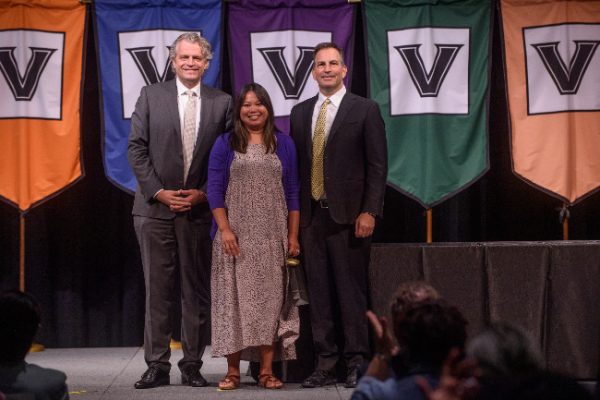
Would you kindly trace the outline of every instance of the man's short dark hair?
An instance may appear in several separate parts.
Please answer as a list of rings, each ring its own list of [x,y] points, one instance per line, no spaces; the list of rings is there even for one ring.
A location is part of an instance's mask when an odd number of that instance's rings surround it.
[[[0,362],[7,363],[19,362],[23,360],[32,344],[40,323],[40,311],[38,303],[33,296],[16,290],[12,290],[0,294]]]
[[[344,65],[344,54],[342,49],[336,44],[332,42],[324,42],[317,44],[314,50],[313,56],[316,61],[316,56],[319,51],[330,48],[337,50],[339,52],[342,65]]]

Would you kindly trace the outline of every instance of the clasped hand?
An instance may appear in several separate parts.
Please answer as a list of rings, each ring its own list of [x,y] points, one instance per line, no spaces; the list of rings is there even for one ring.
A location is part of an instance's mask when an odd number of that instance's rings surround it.
[[[202,191],[195,189],[165,190],[159,192],[156,197],[159,201],[168,206],[171,211],[176,213],[190,211],[191,207],[204,201],[206,201],[206,195]]]

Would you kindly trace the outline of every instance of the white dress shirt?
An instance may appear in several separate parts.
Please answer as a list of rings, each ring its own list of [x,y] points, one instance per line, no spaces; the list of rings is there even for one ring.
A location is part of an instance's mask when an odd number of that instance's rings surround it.
[[[344,85],[342,88],[336,92],[336,93],[329,97],[330,103],[327,108],[326,120],[325,129],[325,141],[326,141],[330,131],[332,124],[339,109],[342,100],[347,91]],[[326,98],[320,91],[313,112],[311,129],[313,137],[319,112],[321,107]]]

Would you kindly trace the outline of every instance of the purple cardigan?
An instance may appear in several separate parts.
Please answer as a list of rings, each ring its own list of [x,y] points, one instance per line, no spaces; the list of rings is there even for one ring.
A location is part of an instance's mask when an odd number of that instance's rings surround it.
[[[217,208],[225,208],[225,196],[229,181],[229,175],[230,169],[235,153],[229,146],[230,133],[225,133],[217,138],[210,153],[208,168],[207,195],[208,200],[211,210]],[[293,140],[287,135],[280,133],[276,133],[276,153],[282,165],[282,182],[288,211],[296,211],[300,210],[299,197],[300,188],[299,183],[296,149]],[[211,238],[214,238],[217,228],[216,223],[213,218],[213,225],[211,231]]]

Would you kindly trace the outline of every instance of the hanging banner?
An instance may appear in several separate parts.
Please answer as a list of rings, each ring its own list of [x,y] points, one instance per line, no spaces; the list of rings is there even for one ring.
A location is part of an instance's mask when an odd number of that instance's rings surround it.
[[[169,59],[169,48],[177,37],[183,32],[197,32],[211,43],[213,55],[209,68],[203,76],[203,83],[214,88],[218,85],[221,57],[221,0],[134,0],[125,2],[120,0],[94,0],[101,86],[103,120],[103,158],[106,176],[115,185],[130,193],[135,190],[136,182],[127,160],[127,145],[130,128],[130,119],[142,87],[175,78]]]
[[[0,2],[0,113],[0,146],[2,153],[0,160],[0,198],[24,212],[43,201],[56,195],[83,176],[80,154],[80,118],[82,62],[86,8],[77,0],[14,0]]]
[[[575,0],[563,2],[547,1],[502,0],[501,5],[508,98],[511,127],[511,146],[513,171],[520,178],[569,204],[573,204],[597,190],[600,185],[600,48],[600,2]]]
[[[293,106],[300,102],[312,97],[318,93],[318,87],[311,75],[313,64],[313,51],[315,46],[322,42],[333,42],[343,49],[345,62],[348,66],[348,74],[345,81],[347,87],[352,73],[353,44],[352,40],[354,8],[345,0],[323,0],[319,1],[297,0],[241,0],[229,4],[229,27],[230,59],[233,78],[234,94],[239,93],[243,85],[252,82],[256,82],[264,86],[270,95],[273,104],[277,127],[284,132],[289,133],[289,115]]]
[[[472,184],[489,169],[487,125],[488,120],[491,26],[491,5],[489,0],[395,0],[364,0],[366,18],[370,92],[370,97],[379,103],[386,126],[388,145],[388,183],[429,209]]]

